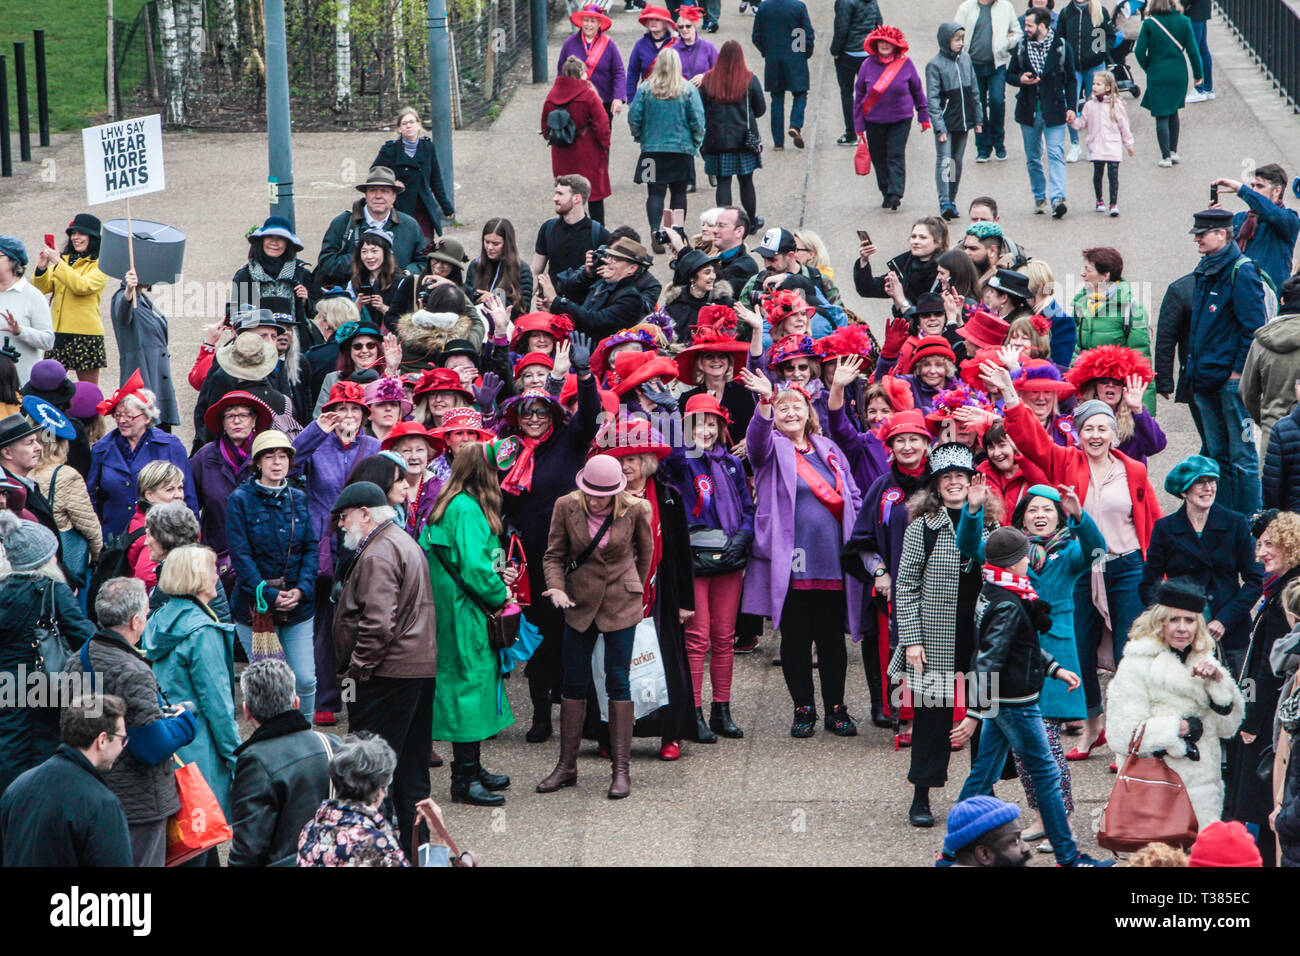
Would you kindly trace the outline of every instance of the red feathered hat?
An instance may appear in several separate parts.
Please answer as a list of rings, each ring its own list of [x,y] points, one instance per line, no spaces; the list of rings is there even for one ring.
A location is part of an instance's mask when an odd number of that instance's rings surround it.
[[[827,359],[857,355],[869,360],[875,351],[875,343],[867,326],[858,324],[845,326],[816,341]]]
[[[734,309],[729,306],[716,304],[711,304],[701,307],[698,312],[693,332],[705,327],[713,327],[723,332],[729,332],[733,334],[739,323],[739,318]]]
[[[876,50],[876,43],[882,40],[896,47],[896,55],[906,55],[909,49],[909,45],[903,32],[894,26],[882,25],[871,32],[864,41],[863,49],[873,56],[877,55]]]
[[[749,344],[738,340],[731,334],[724,331],[722,325],[702,326],[696,325],[693,339],[693,344],[679,353],[675,358],[678,379],[690,386],[697,384],[695,380],[696,363],[701,356],[708,353],[721,353],[732,357],[734,371],[736,378],[745,366],[745,357],[749,350]]]
[[[1107,378],[1123,381],[1131,374],[1141,375],[1145,383],[1149,384],[1155,375],[1149,360],[1134,349],[1116,345],[1103,345],[1084,351],[1079,355],[1066,375],[1066,379],[1078,388],[1096,379]]]
[[[801,357],[806,357],[820,363],[825,357],[816,341],[807,335],[800,336],[794,335],[789,335],[774,343],[768,351],[768,367],[773,369],[787,361]]]
[[[880,379],[880,383],[885,392],[887,400],[894,411],[899,412],[915,408],[914,394],[908,382],[893,375],[885,375]]]

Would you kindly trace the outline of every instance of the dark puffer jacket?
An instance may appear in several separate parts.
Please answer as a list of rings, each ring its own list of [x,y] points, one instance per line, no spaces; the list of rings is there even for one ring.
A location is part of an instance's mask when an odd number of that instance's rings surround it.
[[[233,610],[236,623],[250,624],[258,584],[264,581],[283,579],[284,588],[264,587],[262,596],[268,605],[273,605],[281,590],[297,589],[302,593],[297,607],[288,612],[288,622],[294,624],[311,619],[313,612],[318,563],[317,536],[309,510],[306,492],[287,484],[273,491],[250,477],[232,493],[227,506],[227,538],[238,581]]]
[[[1300,509],[1300,404],[1291,413],[1278,421],[1272,430],[1267,447],[1262,477],[1262,489],[1264,508],[1277,508],[1290,511]]]
[[[138,737],[158,721],[171,721],[159,707],[159,690],[151,668],[141,655],[116,631],[101,628],[91,641],[88,652],[92,670],[96,676],[93,690],[121,697],[126,703],[125,723],[130,734],[127,747],[109,771],[103,774],[105,782],[121,802],[129,824],[149,823],[168,817],[181,807],[174,777],[175,762],[169,756],[151,765],[137,757],[135,745]],[[175,723],[188,726],[188,735],[176,737],[176,744],[181,745],[193,739],[195,726],[194,715],[187,713],[175,719]],[[78,653],[67,664],[68,673],[82,673],[82,659]]]
[[[835,0],[833,34],[829,52],[834,58],[846,53],[861,53],[866,36],[882,24],[883,20],[876,0]]]
[[[1063,37],[1073,53],[1076,69],[1082,71],[1103,65],[1114,41],[1114,27],[1110,14],[1102,7],[1100,23],[1093,23],[1086,2],[1081,8],[1078,3],[1067,2],[1059,13],[1055,29],[1056,35]],[[1090,91],[1082,91],[1085,97],[1090,95]]]
[[[236,751],[237,757],[231,794],[233,840],[228,865],[233,867],[296,866],[299,835],[312,819],[321,804],[330,797],[329,761],[337,746],[337,739],[329,735],[312,732],[305,718],[296,709],[279,714],[259,726]]]

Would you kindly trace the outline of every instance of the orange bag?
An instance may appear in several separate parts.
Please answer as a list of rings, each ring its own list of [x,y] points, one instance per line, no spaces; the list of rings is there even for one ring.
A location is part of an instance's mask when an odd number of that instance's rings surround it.
[[[173,867],[233,838],[233,833],[213,792],[196,763],[184,764],[179,757],[174,757],[178,765],[174,774],[180,797],[181,808],[168,820],[167,832],[166,867]]]
[[[1103,809],[1097,840],[1099,845],[1114,852],[1132,852],[1149,843],[1158,842],[1187,849],[1195,840],[1199,831],[1198,821],[1181,777],[1159,757],[1140,757],[1139,752],[1145,729],[1144,724],[1136,728],[1131,738],[1126,758],[1121,766],[1109,800]]]

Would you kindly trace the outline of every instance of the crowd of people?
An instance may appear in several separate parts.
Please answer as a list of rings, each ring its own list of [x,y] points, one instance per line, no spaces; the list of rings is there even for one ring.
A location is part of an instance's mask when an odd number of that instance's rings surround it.
[[[751,3],[764,80],[749,71],[740,42],[708,43],[720,13],[683,4],[639,9],[646,32],[623,61],[601,4],[575,11],[540,123],[553,155],[553,209],[527,258],[509,218],[487,217],[475,251],[442,231],[455,210],[417,112],[406,109],[310,264],[292,222],[274,215],[249,233],[224,315],[194,355],[171,357],[165,316],[131,270],[110,296],[120,386],[100,389],[106,358],[99,219],[77,214],[62,252],[0,234],[0,562],[0,673],[46,673],[52,629],[99,698],[0,710],[0,859],[6,865],[163,865],[178,763],[196,764],[233,829],[228,865],[408,865],[423,822],[442,827],[428,772],[449,762],[451,802],[500,807],[513,781],[484,767],[492,740],[516,721],[504,678],[523,670],[531,745],[559,739],[556,768],[535,786],[544,795],[577,785],[584,737],[610,762],[609,798],[629,797],[632,740],[650,737],[661,759],[745,736],[746,702],[731,698],[737,656],[754,652],[770,622],[798,739],[859,734],[845,689],[852,643],[865,669],[868,721],[906,751],[911,826],[934,827],[930,791],[947,786],[953,752],[971,751],[940,863],[1015,866],[1034,844],[1063,866],[1106,866],[1078,846],[1070,765],[1139,751],[1178,771],[1203,834],[1236,820],[1265,866],[1300,862],[1300,773],[1290,760],[1300,725],[1300,276],[1293,263],[1300,216],[1286,205],[1287,171],[1259,164],[1247,181],[1215,180],[1222,199],[1188,219],[1200,257],[1148,316],[1114,247],[1082,248],[1079,293],[1064,301],[1055,272],[1011,238],[991,195],[956,205],[965,141],[974,132],[977,162],[1005,159],[1004,82],[1014,86],[1036,212],[1065,216],[1065,136],[1085,132],[1099,212],[1118,215],[1118,164],[1136,151],[1120,94],[1125,43],[1147,72],[1146,106],[1161,122],[1160,165],[1178,161],[1177,69],[1153,67],[1181,38],[1202,98],[1213,96],[1203,33],[1167,0],[1107,13],[1098,1],[964,1],[921,72],[873,0],[836,0],[833,48],[845,116],[843,143],[870,153],[884,209],[899,209],[912,114],[935,136],[938,212],[913,221],[905,249],[882,266],[868,233],[844,262],[884,336],[846,306],[825,241],[808,228],[764,227],[754,189],[766,110],[775,149],[801,147],[813,29],[800,0]],[[650,231],[605,222],[611,117],[627,112]],[[1163,489],[1182,504],[1165,514],[1148,470],[1168,442],[1156,415],[1156,394],[1190,405],[1201,451],[1168,468]],[[717,194],[694,236],[684,222],[699,153]],[[1017,775],[1035,819],[1025,825],[991,793]],[[183,444],[174,361],[194,393],[193,444]],[[773,38],[790,28],[806,31],[796,56]],[[61,814],[72,792],[81,814],[70,838]],[[668,256],[667,284],[650,271],[657,255]],[[183,864],[218,866],[215,848]]]

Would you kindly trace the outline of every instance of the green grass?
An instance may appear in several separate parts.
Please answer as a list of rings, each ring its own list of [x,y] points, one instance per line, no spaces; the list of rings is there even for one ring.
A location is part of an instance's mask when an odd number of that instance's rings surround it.
[[[75,131],[102,120],[107,112],[105,93],[106,0],[81,0],[53,4],[36,0],[3,0],[4,13],[0,18],[0,54],[6,57],[11,126],[17,128],[16,83],[13,52],[13,42],[24,42],[26,50],[30,125],[34,137],[38,127],[33,29],[44,29],[49,93],[50,123],[53,131]],[[113,0],[116,29],[127,29],[145,0]],[[135,48],[142,52],[137,38]]]

